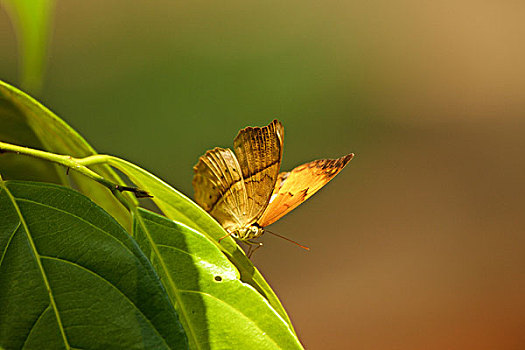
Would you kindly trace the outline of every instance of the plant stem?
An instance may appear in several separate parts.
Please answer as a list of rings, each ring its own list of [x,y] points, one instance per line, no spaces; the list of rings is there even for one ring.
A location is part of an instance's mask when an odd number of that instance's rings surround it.
[[[133,192],[138,197],[149,197],[148,193],[135,187],[122,186],[107,180],[86,166],[92,163],[98,163],[103,162],[104,158],[109,156],[94,155],[83,158],[75,158],[71,156],[64,155],[60,155],[48,152],[11,144],[0,142],[0,153],[13,153],[28,156],[58,164],[78,172],[87,177],[101,184],[110,190],[126,208],[130,208],[130,206],[120,192],[125,191]]]

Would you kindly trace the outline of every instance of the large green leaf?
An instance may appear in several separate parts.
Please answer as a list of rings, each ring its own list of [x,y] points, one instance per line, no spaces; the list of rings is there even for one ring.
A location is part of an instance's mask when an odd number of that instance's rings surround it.
[[[51,152],[80,158],[96,154],[95,150],[73,129],[44,106],[23,92],[1,81],[0,83],[0,141],[26,146]],[[41,161],[8,154],[0,157],[0,172],[5,179],[34,180],[58,183],[66,186],[70,185],[65,168],[59,166],[46,164]],[[128,211],[116,200],[108,189],[77,173],[70,170],[69,177],[74,183],[75,188],[88,196],[112,215],[127,229],[131,229],[131,221]],[[91,168],[108,180],[117,183],[123,182],[110,167],[105,165],[98,165]],[[128,196],[128,200],[133,201],[134,199]]]
[[[155,271],[135,242],[113,218],[88,199],[77,192],[55,185],[24,182],[0,181],[0,346],[9,349],[67,349],[71,348],[98,349],[179,349],[187,347],[187,341],[173,306]]]
[[[133,182],[138,186],[153,195],[152,199],[167,217],[180,223],[185,224],[207,236],[209,240],[225,253],[238,269],[241,274],[241,280],[251,285],[267,298],[272,306],[289,325],[294,333],[293,327],[290,320],[276,295],[260,273],[242,251],[232,238],[228,237],[218,243],[219,239],[227,235],[226,231],[206,212],[194,202],[154,175],[135,165],[119,158],[108,156],[100,156],[101,160],[123,172]]]
[[[139,208],[135,216],[134,225],[134,235],[142,249],[152,262],[174,304],[175,304],[192,348],[199,349],[303,349],[288,323],[269,305],[267,300],[252,287],[239,279],[239,273],[228,259],[221,252],[218,247],[203,234],[189,227]]]

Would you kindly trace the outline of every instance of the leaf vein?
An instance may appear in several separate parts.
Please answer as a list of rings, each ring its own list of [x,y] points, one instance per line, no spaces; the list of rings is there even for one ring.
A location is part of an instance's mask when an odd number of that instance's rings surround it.
[[[4,258],[7,253],[7,251],[13,238],[20,227],[22,223],[21,220],[13,231],[8,240],[5,248],[3,252],[2,251],[2,256],[0,259],[0,265],[1,267]]]
[[[146,226],[144,221],[148,219],[143,218],[140,214],[136,208],[135,217],[138,223],[141,227],[146,237],[151,245],[152,250],[157,257],[161,268],[164,274],[166,275],[169,286],[173,293],[175,297],[176,305],[179,307],[186,324],[189,329],[189,332],[194,345],[200,350],[201,346],[197,339],[193,325],[191,325],[190,319],[184,304],[181,302],[180,297],[176,283],[173,280],[170,274],[165,261],[159,251],[156,243],[151,236],[150,232]]]
[[[250,323],[254,325],[257,329],[269,339],[278,347],[280,347],[276,341],[271,337],[262,329],[261,329],[257,323],[253,322],[253,320],[236,308],[235,308],[230,304],[223,300],[209,293],[201,291],[179,289],[179,292],[183,293],[192,294],[200,294],[211,297],[211,298],[216,300],[222,303],[227,305],[234,311],[249,322]]]
[[[41,206],[52,209],[72,217],[76,218],[81,221],[96,229],[96,230],[101,232],[105,234],[111,239],[115,241],[120,245],[124,247],[127,251],[129,251],[134,254],[122,241],[118,239],[109,232],[104,230],[85,219],[79,216],[59,208],[42,203],[26,199],[18,198],[17,199],[18,201],[25,202]]]
[[[51,308],[51,304],[50,304],[43,309],[43,310],[35,320],[35,321],[31,327],[29,332],[21,347],[21,349],[23,349],[25,345],[31,334],[40,320],[42,319],[44,314]]]
[[[144,318],[151,326],[154,331],[156,332],[166,345],[168,349],[169,347],[164,338],[158,331],[152,322],[133,301],[120,289],[105,278],[99,274],[92,270],[91,270],[86,267],[71,261],[61,258],[42,255],[41,258],[45,259],[54,260],[64,263],[69,264],[77,268],[84,270],[93,275],[97,277],[106,283],[111,287],[119,292],[129,303],[135,307],[135,308]]]
[[[55,314],[57,322],[64,344],[67,349],[71,349],[60,317],[60,314],[56,305],[49,281],[48,281],[46,272],[43,267],[40,257],[40,255],[32,238],[29,228],[19,207],[14,196],[7,187],[5,182],[0,181],[0,186],[4,188],[13,206],[17,213],[23,228],[26,233],[27,239],[30,247],[43,280],[50,302]]]

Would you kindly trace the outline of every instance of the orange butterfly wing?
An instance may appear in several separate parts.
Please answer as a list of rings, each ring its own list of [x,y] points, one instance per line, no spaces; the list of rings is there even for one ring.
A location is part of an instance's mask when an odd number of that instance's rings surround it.
[[[353,157],[354,153],[337,159],[323,159],[310,162],[299,166],[295,168],[290,172],[280,173],[278,178],[269,204],[261,217],[257,222],[261,227],[265,227],[273,223],[305,201],[325,185],[340,172]]]

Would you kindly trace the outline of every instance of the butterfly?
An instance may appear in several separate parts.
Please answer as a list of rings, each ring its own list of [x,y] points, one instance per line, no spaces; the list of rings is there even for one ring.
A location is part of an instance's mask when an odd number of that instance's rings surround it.
[[[265,127],[248,127],[240,131],[234,140],[234,150],[217,147],[205,153],[194,167],[193,187],[195,201],[220,223],[227,233],[241,241],[253,245],[263,245],[250,240],[260,237],[265,231],[265,227],[273,223],[305,201],[337,175],[355,155],[349,154],[337,159],[321,159],[301,165],[288,172],[279,173],[283,150],[284,127],[279,121],[275,120]]]

